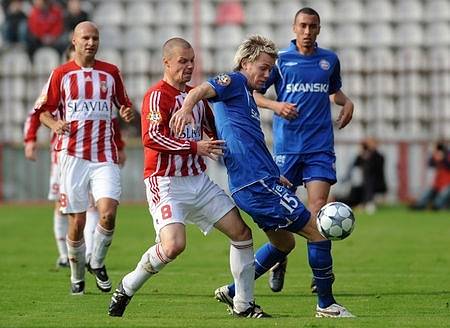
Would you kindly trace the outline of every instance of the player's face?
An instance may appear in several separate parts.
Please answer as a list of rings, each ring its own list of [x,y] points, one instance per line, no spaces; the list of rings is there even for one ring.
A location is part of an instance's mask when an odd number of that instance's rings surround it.
[[[166,73],[170,79],[179,84],[185,84],[191,80],[195,65],[194,62],[195,57],[194,50],[191,48],[175,47],[170,56],[165,59]]]
[[[317,36],[320,31],[320,26],[318,17],[314,15],[310,15],[302,13],[300,13],[297,17],[295,22],[293,26],[293,30],[296,35],[297,46],[302,49],[313,49]]]
[[[262,88],[269,77],[271,70],[276,60],[266,53],[262,53],[257,59],[256,61],[252,62],[247,62],[243,63],[241,72],[246,76],[248,81],[248,85],[254,90],[258,90]]]
[[[97,29],[94,25],[86,24],[74,32],[73,39],[73,43],[75,47],[75,51],[77,55],[84,57],[91,58],[95,57],[98,49],[99,43],[99,33]]]

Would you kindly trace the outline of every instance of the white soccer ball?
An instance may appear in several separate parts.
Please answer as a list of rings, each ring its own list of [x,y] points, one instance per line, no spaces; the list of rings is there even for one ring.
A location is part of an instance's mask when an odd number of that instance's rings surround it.
[[[330,240],[342,240],[348,237],[352,232],[354,228],[355,222],[355,218],[353,213],[350,207],[345,204],[341,202],[332,202],[323,206],[320,210],[317,216],[317,226],[320,233],[326,238]]]

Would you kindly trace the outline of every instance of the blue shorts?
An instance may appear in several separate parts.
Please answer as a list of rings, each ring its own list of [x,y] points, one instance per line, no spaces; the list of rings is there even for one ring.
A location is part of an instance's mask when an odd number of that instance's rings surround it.
[[[288,179],[293,184],[295,188],[310,181],[318,180],[325,181],[332,185],[337,182],[335,165],[336,159],[334,153],[326,152],[317,152],[319,153],[302,154],[291,154],[275,155],[274,159],[282,175]]]
[[[307,223],[310,217],[310,213],[305,207],[293,191],[280,184],[278,177],[271,177],[266,179],[258,181],[246,187],[235,192],[232,196],[237,206],[250,215],[256,224],[264,231],[282,229],[296,233],[302,229]]]

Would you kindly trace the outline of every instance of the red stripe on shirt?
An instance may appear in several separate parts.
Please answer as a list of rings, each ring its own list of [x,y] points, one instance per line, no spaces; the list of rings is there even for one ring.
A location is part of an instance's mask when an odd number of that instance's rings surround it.
[[[92,99],[93,97],[93,85],[92,76],[92,72],[84,72],[85,84],[85,99]]]
[[[77,74],[71,74],[70,77],[70,99],[78,99],[79,92],[78,87],[78,81]]]
[[[83,153],[82,158],[86,160],[91,160],[91,147],[92,139],[91,139],[93,127],[93,121],[91,120],[86,120],[84,123],[84,127],[83,148]]]

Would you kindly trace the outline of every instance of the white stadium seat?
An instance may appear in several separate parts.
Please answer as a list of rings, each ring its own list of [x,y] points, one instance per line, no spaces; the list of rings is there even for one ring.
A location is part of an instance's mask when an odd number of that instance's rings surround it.
[[[119,26],[113,25],[105,25],[99,27],[100,37],[100,47],[98,48],[105,48],[122,49],[124,45],[121,28]]]
[[[336,45],[338,47],[342,46],[349,47],[355,47],[364,46],[365,42],[363,32],[359,24],[351,23],[347,23],[343,24],[338,24],[334,34],[337,36]],[[340,36],[346,36],[341,38]]]
[[[150,27],[146,26],[141,26],[135,25],[137,26],[129,26],[126,30],[124,34],[124,49],[143,48],[148,48],[148,49],[152,47],[155,40],[152,31]]]
[[[437,45],[428,49],[426,58],[427,58],[426,64],[428,69],[435,71],[450,70],[450,51],[449,47],[441,46]]]
[[[364,18],[364,7],[361,1],[355,0],[341,0],[336,2],[336,5],[334,11],[334,20],[337,22],[361,22]],[[319,10],[319,15],[321,14]]]
[[[155,38],[155,42],[153,44],[153,48],[158,50],[162,48],[163,44],[169,39],[175,37],[181,37],[188,38],[186,31],[183,31],[180,26],[176,25],[158,25],[157,28],[154,33]]]
[[[147,90],[150,86],[151,85],[150,80],[146,74],[138,74],[140,75],[136,75],[130,76],[125,78],[125,82],[130,99],[131,98],[142,98]],[[140,107],[141,104],[135,104],[135,107]]]
[[[218,27],[216,31],[216,48],[220,49],[229,48],[236,50],[238,45],[241,43],[245,36],[242,27],[238,25],[224,25]]]
[[[421,25],[414,22],[409,22],[407,23],[403,23],[396,26],[395,33],[395,41],[396,45],[401,47],[412,46],[418,46],[422,45],[424,40],[423,33],[423,29]]]
[[[336,45],[339,45],[341,40],[338,40],[340,39],[333,37],[335,36],[333,26],[332,28],[331,24],[327,24],[327,22],[322,22],[321,25],[320,34],[318,35],[317,42],[319,46],[319,47],[326,48],[330,48]]]
[[[235,53],[235,49],[221,49],[223,50],[218,50],[215,54],[215,64],[217,73],[222,72],[226,72],[230,71],[233,67],[233,60]]]
[[[372,49],[366,53],[365,60],[365,71],[370,72],[377,72],[390,71],[394,69],[394,56],[392,50],[389,48],[383,47]]]
[[[271,27],[271,25],[263,23],[254,23],[256,24],[247,25],[247,27],[245,31],[245,35],[251,35],[258,34],[268,38],[274,41],[275,35],[273,27]],[[284,43],[280,45],[278,44],[276,45],[280,48],[283,48],[287,46],[289,40],[290,39],[286,38]]]
[[[50,72],[55,68],[60,65],[60,56],[58,52],[54,48],[48,47],[44,47],[37,49],[33,56],[33,72],[38,75],[42,75],[49,76]]]
[[[429,47],[434,47],[437,45],[441,46],[450,45],[450,27],[448,21],[443,21],[441,22],[436,22],[428,24],[425,30],[425,40]]]
[[[25,76],[15,76],[13,77],[6,77],[1,80],[2,84],[1,97],[3,99],[12,99],[19,100],[26,99],[27,85]],[[41,88],[44,86],[42,84]]]
[[[399,94],[403,96],[408,95],[423,95],[426,90],[426,82],[419,73],[404,73],[397,76],[396,86],[397,85],[399,92]]]
[[[283,48],[288,47],[291,40],[295,38],[295,35],[292,28],[292,24],[281,24],[283,25],[278,25],[275,27],[274,38],[273,40],[278,47]]]
[[[207,49],[203,48],[200,53],[201,59],[201,66],[202,72],[206,73],[206,75],[209,75],[209,73],[216,73],[216,70],[214,61],[214,57],[212,51]],[[198,60],[196,65],[198,70]],[[198,59],[198,54],[196,56]]]
[[[334,3],[329,0],[319,0],[321,1],[313,0],[308,0],[305,4],[312,8],[318,12],[321,19],[321,23],[329,23],[327,24],[333,23],[337,19],[335,10],[333,4]],[[279,13],[283,16],[281,17],[285,17],[286,13],[292,13],[291,15],[295,14],[296,11],[287,11],[283,13]],[[303,7],[298,7],[297,10],[302,8]],[[293,17],[290,19],[293,20]]]
[[[111,63],[117,66],[122,70],[123,68],[123,62],[122,57],[119,51],[115,49],[108,48],[104,48],[100,47],[99,49],[96,57],[101,60]]]
[[[365,13],[366,17],[365,19],[369,22],[388,22],[393,20],[393,13],[394,9],[393,6],[393,2],[389,0],[378,0],[374,1],[367,1],[365,7]]]
[[[394,18],[401,22],[419,22],[423,17],[423,8],[421,0],[397,0],[394,11]]]
[[[392,46],[394,43],[394,33],[392,28],[390,24],[385,22],[378,22],[370,24],[366,27],[365,32],[366,43],[368,47],[381,47]]]
[[[373,74],[367,75],[365,88],[369,95],[394,95],[396,92],[396,81],[391,73],[375,73]]]
[[[302,8],[302,4],[297,0],[282,0],[284,1],[279,1],[274,5],[274,9],[273,20],[276,24],[287,24],[292,26],[295,14],[298,10]]]
[[[361,72],[364,68],[364,55],[360,48],[342,48],[338,50],[338,56],[340,60],[341,68],[341,72]]]
[[[395,62],[396,62],[395,66],[397,70],[402,71],[414,71],[421,70],[424,66],[424,57],[421,48],[417,47],[403,47],[405,48],[400,48],[397,52],[395,56]]]
[[[267,0],[262,0],[258,1],[251,1],[247,2],[245,9],[245,19],[247,24],[250,25],[269,23],[273,22],[274,14],[274,7],[271,1]]]
[[[177,0],[171,0],[169,1],[158,1],[156,5],[156,19],[159,25],[164,25],[181,24],[186,23],[186,13],[182,3]]]
[[[211,25],[215,23],[216,17],[216,12],[214,4],[214,0],[203,0],[199,2],[200,6],[199,9],[199,13],[195,17],[196,13],[194,11],[195,7],[194,6],[194,1],[188,1],[186,10],[185,21],[188,25],[194,25],[194,19],[198,19],[200,24],[204,24]]]
[[[120,25],[124,23],[125,19],[125,9],[121,2],[112,1],[104,0],[98,4],[95,8],[92,19],[95,22],[100,26],[109,25]]]
[[[125,74],[149,74],[150,72],[151,57],[150,52],[144,49],[135,49],[131,48],[131,49],[124,52],[124,65],[123,69]]]
[[[443,21],[450,21],[450,2],[447,0],[428,0],[424,2],[425,8],[425,17],[426,21],[430,22]]]
[[[30,59],[25,51],[19,48],[10,48],[3,52],[1,59],[1,64],[0,71],[3,76],[20,75],[25,75],[30,71],[31,65]]]
[[[127,2],[125,16],[125,25],[144,25],[148,26],[149,25],[154,24],[155,19],[155,15],[153,6],[151,2],[143,1],[134,1],[130,2]]]

